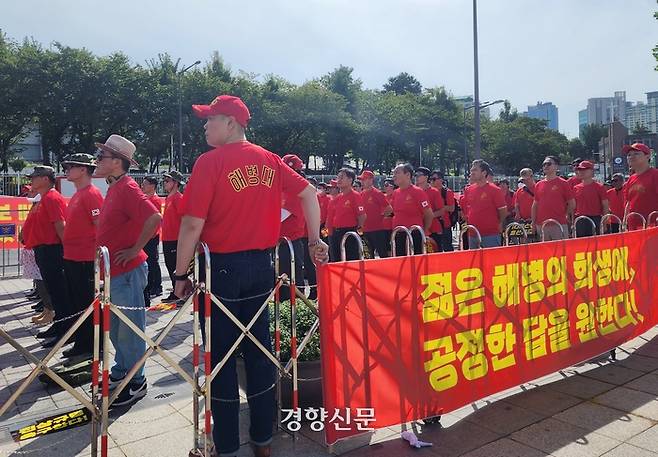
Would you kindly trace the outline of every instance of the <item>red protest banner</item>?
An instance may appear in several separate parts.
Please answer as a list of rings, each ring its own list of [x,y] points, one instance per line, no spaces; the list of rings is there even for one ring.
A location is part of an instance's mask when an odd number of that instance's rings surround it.
[[[643,231],[537,244],[409,257],[335,263],[319,268],[320,320],[324,405],[327,412],[373,410],[374,418],[369,427],[380,428],[448,412],[476,400],[594,357],[640,334],[658,323],[658,313],[651,306],[658,301],[658,290],[652,284],[658,270],[658,227]],[[361,424],[347,420],[325,424],[327,443],[363,432]]]
[[[21,230],[32,204],[24,197],[16,197],[0,196],[0,226],[9,225],[14,225],[16,236],[0,236],[0,243],[4,244],[4,249],[17,249],[19,246],[17,235]]]

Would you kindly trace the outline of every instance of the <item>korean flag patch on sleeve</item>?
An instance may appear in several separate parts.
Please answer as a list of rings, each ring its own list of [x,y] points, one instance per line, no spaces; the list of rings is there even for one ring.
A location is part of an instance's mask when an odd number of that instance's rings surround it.
[[[426,201],[422,201],[421,204],[422,207],[424,208],[428,207],[429,203]]]
[[[91,213],[92,217],[99,216],[100,212],[100,209],[96,208],[98,209],[92,209]]]

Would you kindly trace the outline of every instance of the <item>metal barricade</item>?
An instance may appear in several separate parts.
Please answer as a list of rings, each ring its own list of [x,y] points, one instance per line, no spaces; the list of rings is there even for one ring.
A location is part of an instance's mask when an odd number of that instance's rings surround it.
[[[572,238],[577,238],[577,226],[579,221],[583,220],[583,221],[587,220],[590,224],[592,229],[592,236],[595,236],[597,233],[597,228],[595,223],[592,219],[587,216],[583,215],[582,215],[575,218],[572,225]]]
[[[482,238],[480,233],[478,229],[473,225],[465,224],[460,231],[459,250],[464,250],[464,242],[463,238],[465,234],[466,234],[471,230],[475,232],[476,237],[478,241],[478,248],[482,250]],[[470,249],[470,242],[469,247]]]
[[[403,226],[396,226],[392,231],[390,239],[391,249],[391,256],[394,257],[396,256],[396,237],[398,233],[403,232],[406,234],[406,256],[413,255],[414,250],[413,245],[413,241],[412,236],[410,230]]]
[[[653,211],[648,215],[647,222],[647,227],[655,226],[658,221],[658,211]],[[653,224],[652,222],[653,219]]]
[[[622,221],[617,215],[610,213],[607,214],[603,216],[602,217],[600,223],[600,234],[604,234],[606,233],[605,229],[608,224],[607,225],[608,220],[615,219],[616,219],[617,222],[619,226],[619,230],[622,231],[623,225]]]
[[[95,296],[92,302],[86,309],[64,319],[68,320],[77,317],[75,321],[51,349],[49,353],[40,361],[0,327],[0,336],[35,366],[21,384],[0,408],[0,416],[6,412],[9,408],[39,374],[43,373],[82,404],[91,413],[91,455],[96,457],[98,450],[98,424],[101,414],[96,402],[98,391],[98,386],[100,323],[101,303],[105,301],[108,292],[100,290],[100,281],[101,263],[107,277],[109,277],[110,264],[108,250],[104,247],[99,247],[95,259]],[[47,365],[54,356],[66,343],[87,318],[93,314],[94,336],[94,345],[92,359],[92,397],[90,398],[81,393]],[[107,455],[107,433],[105,437],[101,436],[101,455]],[[104,354],[109,353],[105,349]],[[108,388],[106,383],[104,388]]]
[[[546,219],[542,224],[540,229],[541,241],[544,242],[545,240],[545,230],[546,226],[551,224],[556,225],[559,227],[561,235],[562,235],[562,239],[565,239],[566,235],[563,226],[557,220],[553,219]]]
[[[504,243],[505,246],[509,246],[510,233],[511,229],[520,230],[524,244],[528,244],[528,234],[523,224],[517,222],[513,222],[508,224],[503,233]]]
[[[364,247],[363,242],[360,236],[357,232],[351,231],[345,233],[342,238],[340,244],[341,260],[346,262],[346,249],[345,245],[348,238],[352,237],[356,239],[357,244],[359,248],[359,260],[364,260]]]
[[[628,231],[628,220],[632,217],[639,217],[642,222],[642,228],[646,230],[647,224],[647,222],[643,215],[639,213],[635,212],[630,212],[625,215],[623,221],[623,227],[622,231]]]
[[[424,229],[420,226],[418,225],[414,225],[409,229],[410,235],[413,235],[413,232],[416,231],[419,233],[421,238],[422,254],[427,254],[427,241]],[[412,246],[413,244],[413,237],[411,237]],[[415,252],[415,248],[414,251],[412,252]]]

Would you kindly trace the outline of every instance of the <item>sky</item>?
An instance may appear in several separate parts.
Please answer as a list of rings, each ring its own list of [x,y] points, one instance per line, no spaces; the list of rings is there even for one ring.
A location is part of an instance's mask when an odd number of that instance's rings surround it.
[[[342,64],[351,67],[366,88],[379,89],[392,76],[404,71],[413,75],[426,87],[443,86],[455,96],[473,94],[472,0],[252,0],[248,2],[219,0],[112,0],[23,0],[3,2],[0,12],[0,28],[12,39],[31,37],[45,45],[57,41],[72,47],[84,47],[102,56],[120,50],[141,64],[165,51],[185,64],[209,60],[213,51],[218,51],[233,71],[241,70],[259,75],[275,74],[299,84],[327,73]],[[658,5],[654,0],[478,0],[480,101],[507,99],[521,112],[539,101],[552,102],[559,108],[559,130],[570,138],[578,135],[578,111],[586,107],[587,98],[612,96],[614,91],[625,90],[628,101],[646,101],[645,92],[658,90],[658,74],[651,51],[658,42],[658,22],[652,16]]]

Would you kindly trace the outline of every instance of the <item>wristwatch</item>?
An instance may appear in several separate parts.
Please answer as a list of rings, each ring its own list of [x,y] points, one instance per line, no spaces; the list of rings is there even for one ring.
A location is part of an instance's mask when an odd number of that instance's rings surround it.
[[[188,275],[177,275],[175,271],[172,276],[174,281],[184,281],[188,279]]]

